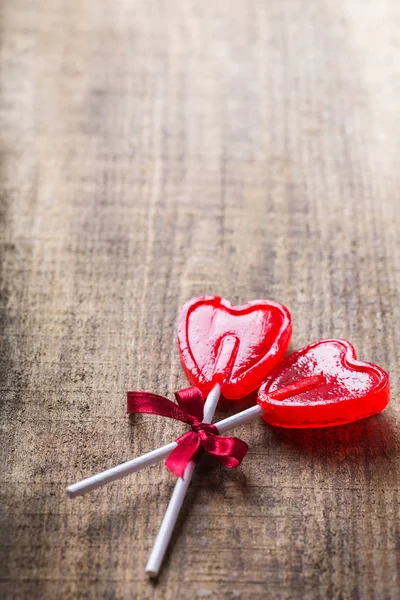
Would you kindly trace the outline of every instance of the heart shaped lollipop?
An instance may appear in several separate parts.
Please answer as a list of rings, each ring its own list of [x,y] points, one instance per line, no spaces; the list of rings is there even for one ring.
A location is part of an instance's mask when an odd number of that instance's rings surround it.
[[[356,360],[356,350],[348,341],[336,339],[318,341],[295,352],[270,372],[258,393],[258,402],[264,411],[263,419],[271,425],[296,428],[321,427],[344,424],[379,413],[385,408],[389,401],[389,377],[383,369],[373,364]],[[322,376],[324,381],[316,387],[282,399],[274,391],[313,376]]]
[[[257,300],[235,308],[228,301],[216,296],[203,296],[192,299],[183,306],[178,316],[178,342],[182,365],[190,382],[201,390],[203,397],[207,395],[216,383],[221,383],[221,393],[228,399],[238,399],[244,397],[259,386],[267,374],[284,356],[289,345],[292,330],[290,313],[281,303],[265,300]]]
[[[128,392],[128,412],[140,412],[166,416],[191,424],[192,430],[169,444],[68,487],[67,492],[72,498],[171,456],[181,444],[185,466],[184,475],[178,479],[145,571],[152,577],[158,573],[195,466],[192,460],[194,444],[203,444],[203,449],[220,459],[221,464],[231,467],[237,466],[246,453],[247,445],[237,438],[221,437],[223,433],[261,417],[272,425],[287,427],[322,427],[344,424],[381,412],[389,402],[389,379],[387,373],[378,366],[356,360],[355,348],[347,341],[335,339],[319,341],[296,352],[277,365],[287,349],[291,333],[290,313],[282,305],[267,301],[255,301],[241,307],[233,307],[226,301],[213,296],[192,299],[179,314],[178,339],[182,362],[189,379],[208,395],[204,408],[201,393],[195,387],[180,391],[178,395],[179,406],[160,396],[141,392]],[[256,405],[210,426],[221,390],[228,399],[241,397],[257,387],[267,375],[259,391]]]

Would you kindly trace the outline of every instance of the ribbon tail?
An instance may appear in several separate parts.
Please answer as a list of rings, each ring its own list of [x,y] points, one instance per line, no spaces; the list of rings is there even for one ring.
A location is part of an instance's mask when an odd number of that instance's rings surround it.
[[[222,436],[209,433],[201,432],[201,443],[205,451],[214,457],[214,459],[224,466],[230,468],[237,468],[241,463],[248,450],[248,446],[246,442],[238,438],[230,436]]]
[[[178,445],[169,455],[165,462],[165,466],[173,473],[179,477],[183,477],[186,467],[190,461],[194,459],[200,447],[200,439],[198,434],[192,431],[182,435],[176,440]]]

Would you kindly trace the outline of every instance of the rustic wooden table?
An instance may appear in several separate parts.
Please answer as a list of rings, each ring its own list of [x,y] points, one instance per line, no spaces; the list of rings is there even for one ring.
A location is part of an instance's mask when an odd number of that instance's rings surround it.
[[[400,293],[400,50],[398,1],[295,0],[131,1],[53,1],[16,0],[2,3],[1,38],[1,199],[2,318],[1,501],[2,514],[0,598],[8,599],[252,599],[396,599],[400,598],[399,443],[400,406],[398,400]],[[293,349],[322,337],[346,337],[354,343],[361,356],[390,370],[393,402],[383,415],[349,426],[323,431],[279,431],[258,422],[237,432],[252,445],[242,467],[231,472],[206,461],[199,467],[159,582],[148,582],[143,568],[175,481],[161,464],[72,502],[65,497],[65,485],[174,439],[186,429],[183,425],[156,417],[139,416],[132,422],[125,416],[125,391],[141,388],[168,395],[186,384],[175,344],[175,318],[182,301],[203,293],[219,294],[237,304],[263,296],[281,301],[291,309],[294,321]]]

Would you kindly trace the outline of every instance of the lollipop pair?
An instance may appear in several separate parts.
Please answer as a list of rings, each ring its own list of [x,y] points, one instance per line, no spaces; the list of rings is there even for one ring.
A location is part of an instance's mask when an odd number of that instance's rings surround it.
[[[145,571],[152,576],[157,575],[195,467],[195,462],[200,446],[229,468],[240,464],[248,445],[236,438],[219,435],[231,429],[260,417],[272,425],[291,428],[320,427],[344,424],[381,412],[389,402],[389,379],[387,373],[378,366],[356,360],[355,349],[348,341],[335,339],[319,341],[297,351],[284,359],[290,341],[292,329],[290,313],[282,304],[265,300],[254,301],[239,307],[234,307],[227,301],[215,296],[203,296],[189,301],[181,309],[178,320],[178,342],[182,365],[190,382],[194,386],[177,394],[178,405],[162,397],[147,393],[128,392],[128,412],[143,412],[171,417],[189,423],[192,429],[177,440],[153,451],[68,487],[67,492],[70,497],[75,497],[168,457],[166,464],[179,477]],[[210,426],[221,393],[226,399],[235,401],[258,389],[257,405]],[[204,406],[202,397],[207,397]]]

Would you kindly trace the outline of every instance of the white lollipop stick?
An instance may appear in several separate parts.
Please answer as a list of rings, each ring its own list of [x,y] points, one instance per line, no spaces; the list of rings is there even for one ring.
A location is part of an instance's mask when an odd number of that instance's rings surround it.
[[[157,463],[161,461],[165,458],[179,445],[175,441],[170,443],[136,458],[116,466],[103,472],[90,477],[71,485],[66,488],[68,497],[74,498],[84,494],[125,476]],[[221,434],[240,426],[248,423],[262,416],[264,412],[260,405],[255,406],[217,422],[215,425]],[[306,378],[306,379],[299,382],[281,388],[279,391],[281,398],[294,396],[302,392],[317,386],[321,383],[320,376]],[[279,392],[271,392],[271,396]]]
[[[176,441],[170,443],[136,458],[121,464],[71,485],[66,488],[67,495],[71,498],[75,498],[135,472],[158,463],[165,459],[178,445]],[[222,420],[215,425],[220,433],[224,433],[229,430],[235,428],[252,421],[261,416],[264,412],[260,406],[256,405],[242,412]]]
[[[68,486],[65,491],[71,499],[89,492],[144,468],[156,464],[166,458],[178,445],[176,441],[170,443],[136,458],[118,465],[100,473]]]
[[[150,577],[154,577],[158,575],[169,542],[181,508],[195,469],[196,463],[191,460],[186,467],[183,478],[179,477],[176,484],[164,517],[145,570]],[[217,405],[220,397],[221,389],[219,384],[216,384],[208,395],[204,407],[203,423],[211,423]]]
[[[157,577],[174,529],[177,519],[196,466],[194,462],[190,461],[185,470],[183,478],[179,478],[176,484],[170,501],[145,569],[146,573],[151,577]],[[263,409],[258,405],[246,411],[227,419],[217,424],[217,428],[220,434],[231,426],[237,426],[249,421],[263,414]],[[203,423],[211,423],[220,394],[220,387],[217,383],[208,395],[204,409],[204,414]],[[277,392],[281,398],[292,395],[294,390],[298,392],[298,385],[295,384]],[[303,387],[310,387],[310,380],[299,384]],[[316,384],[314,377],[312,385]]]
[[[66,488],[67,495],[71,498],[75,498],[135,472],[158,463],[165,459],[178,445],[176,441],[170,443],[136,458],[121,464],[71,485]],[[215,424],[220,434],[256,419],[258,417],[262,416],[263,412],[262,408],[257,405],[240,413],[227,418]]]

